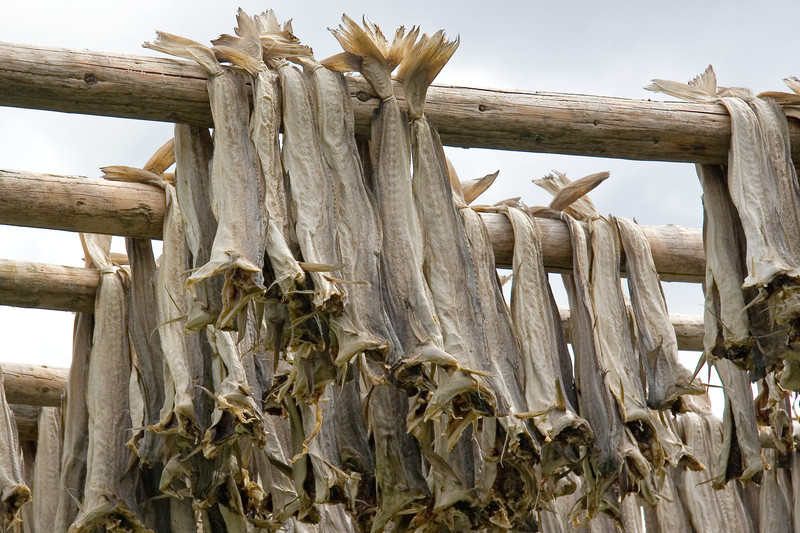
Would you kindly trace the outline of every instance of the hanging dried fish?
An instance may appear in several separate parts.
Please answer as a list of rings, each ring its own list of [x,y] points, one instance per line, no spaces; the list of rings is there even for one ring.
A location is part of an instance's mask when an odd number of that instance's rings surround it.
[[[636,325],[637,346],[643,357],[647,378],[647,405],[653,409],[664,409],[669,407],[684,394],[701,394],[705,392],[704,388],[679,361],[677,340],[668,313],[665,300],[654,264],[649,244],[640,226],[626,219],[615,218],[626,260],[626,267],[629,287]]]
[[[213,41],[217,55],[246,70],[252,77],[254,106],[250,119],[250,133],[265,181],[265,203],[269,216],[267,243],[267,254],[273,280],[284,300],[290,301],[297,296],[294,292],[303,287],[305,274],[289,248],[290,222],[285,177],[281,162],[279,134],[281,115],[280,83],[278,75],[264,63],[260,34],[269,32],[268,13],[251,18],[240,8],[237,14],[237,36],[225,35]],[[275,54],[275,46],[269,51]]]
[[[335,359],[337,363],[345,362],[362,352],[378,361],[385,361],[389,348],[389,337],[394,334],[388,321],[380,292],[380,254],[382,243],[382,234],[372,195],[368,192],[354,136],[354,123],[349,92],[344,76],[325,68],[309,58],[302,61],[310,79],[316,105],[317,126],[323,155],[332,176],[336,201],[337,232],[340,256],[343,260],[341,272],[343,279],[353,282],[347,285],[347,296],[341,316],[331,317],[331,329],[337,340],[338,350]]]
[[[79,502],[83,502],[83,495],[87,466],[88,428],[88,412],[86,402],[86,392],[88,388],[88,370],[94,324],[94,313],[77,313],[74,320],[72,360],[70,367],[66,403],[64,409],[64,433],[63,437],[60,481],[58,485],[58,508],[55,518],[53,532],[65,533],[76,517],[79,509]],[[89,256],[85,254],[87,265],[91,264]]]
[[[433,303],[422,271],[423,243],[421,228],[414,203],[410,170],[410,144],[409,133],[392,89],[390,73],[400,62],[416,39],[418,33],[416,28],[407,34],[401,27],[390,46],[377,26],[367,24],[364,29],[345,15],[339,29],[333,31],[346,53],[323,61],[324,66],[340,70],[359,70],[382,100],[372,120],[372,151],[373,175],[369,181],[375,194],[376,204],[384,234],[381,262],[382,289],[388,315],[396,331],[400,350],[392,350],[387,361],[400,381],[407,386],[427,390],[433,388],[431,377],[421,368],[426,362],[457,369],[459,361],[443,350],[442,335],[435,316]]]
[[[116,268],[107,255],[110,239],[103,236],[84,235],[86,250],[101,274],[95,306],[94,341],[89,361],[86,401],[89,421],[88,434],[87,474],[82,505],[75,520],[69,529],[70,533],[76,533],[108,527],[124,527],[132,531],[147,531],[143,525],[136,506],[136,474],[128,468],[131,452],[126,445],[131,427],[128,390],[131,373],[130,348],[127,331],[128,318],[126,297],[129,275],[125,270]]]
[[[541,244],[534,220],[521,210],[509,207],[506,212],[514,232],[514,273],[511,302],[511,311],[516,331],[522,344],[522,372],[528,412],[521,415],[532,417],[537,428],[547,442],[558,440],[566,444],[571,443],[585,445],[592,441],[592,433],[586,421],[579,417],[568,401],[558,361],[559,346],[556,328],[561,328],[560,320],[555,322],[551,306],[548,283],[542,260]]]
[[[185,232],[186,243],[191,254],[191,268],[196,270],[210,261],[212,248],[218,225],[212,208],[210,195],[211,187],[210,169],[213,150],[213,143],[207,128],[176,123],[174,133],[176,168],[175,189]],[[222,280],[217,276],[197,282],[190,300],[186,325],[187,329],[194,331],[216,320],[222,307]]]
[[[191,288],[197,283],[214,275],[225,274],[225,282],[222,298],[222,308],[216,324],[222,328],[232,328],[234,318],[252,299],[265,291],[262,272],[267,236],[268,215],[263,200],[266,194],[264,178],[249,133],[249,106],[244,78],[234,70],[222,67],[211,49],[193,41],[163,32],[157,32],[157,39],[152,43],[144,43],[148,48],[196,61],[209,73],[208,87],[215,127],[214,151],[211,168],[211,193],[212,207],[219,223],[208,263],[202,266],[187,279],[187,287]]]
[[[713,362],[725,391],[725,408],[723,416],[723,442],[716,463],[714,482],[715,488],[722,486],[731,479],[740,478],[743,482],[752,481],[757,484],[762,480],[763,472],[767,466],[761,454],[751,388],[746,371],[741,370],[728,360],[722,359]]]
[[[61,475],[62,427],[61,408],[55,407],[41,407],[38,420],[38,432],[36,454],[33,476],[33,503],[34,531],[49,532],[55,531],[55,522],[58,505],[58,499],[53,497],[53,488],[59,486]]]
[[[19,509],[31,499],[31,491],[24,481],[20,459],[17,429],[13,414],[6,400],[2,370],[0,367],[0,527],[6,528],[18,520]]]

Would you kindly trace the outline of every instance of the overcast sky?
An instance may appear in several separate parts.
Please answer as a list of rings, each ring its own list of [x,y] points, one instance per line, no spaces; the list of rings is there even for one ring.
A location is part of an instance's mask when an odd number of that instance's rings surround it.
[[[661,99],[642,88],[653,78],[687,80],[713,64],[721,85],[750,87],[756,91],[784,89],[781,78],[799,74],[798,3],[725,1],[617,2],[569,1],[436,2],[411,0],[390,3],[277,1],[273,2],[177,1],[33,1],[0,3],[0,41],[143,55],[157,55],[140,47],[159,29],[204,42],[232,29],[237,6],[252,14],[273,7],[281,21],[293,17],[295,34],[321,59],[341,50],[327,28],[337,26],[343,11],[356,18],[366,15],[390,33],[398,24],[417,25],[429,32],[442,28],[461,39],[461,46],[436,82],[481,87]],[[487,202],[518,195],[531,206],[548,202],[548,197],[530,182],[556,168],[574,178],[607,169],[612,176],[591,195],[601,212],[635,219],[644,224],[673,224],[701,227],[700,191],[693,165],[451,148],[447,151],[463,180],[500,170],[499,180],[485,196]],[[140,166],[173,132],[169,124],[6,108],[0,108],[0,168],[95,176],[101,166],[117,164]],[[0,307],[0,333],[3,339],[0,360],[67,366],[70,358],[72,314]],[[76,234],[0,226],[0,258],[82,266],[82,251]],[[700,315],[703,307],[699,284],[665,284],[671,312]]]

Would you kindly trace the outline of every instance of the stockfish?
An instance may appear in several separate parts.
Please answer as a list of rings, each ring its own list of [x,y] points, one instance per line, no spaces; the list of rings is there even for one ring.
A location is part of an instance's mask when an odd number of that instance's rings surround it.
[[[627,277],[636,326],[637,347],[643,357],[647,379],[647,405],[653,409],[667,409],[684,394],[702,394],[705,390],[699,382],[693,381],[691,372],[680,363],[678,357],[678,347],[674,329],[670,321],[665,300],[653,260],[649,244],[640,226],[626,219],[615,218],[626,260]]]
[[[31,499],[31,490],[24,482],[20,455],[17,429],[13,414],[7,402],[3,386],[2,368],[0,368],[0,526],[5,528],[18,520],[19,509]]]
[[[388,315],[399,340],[398,346],[390,352],[387,362],[404,386],[427,391],[435,388],[430,372],[422,367],[427,363],[458,369],[458,361],[444,350],[441,330],[436,318],[432,298],[423,273],[423,236],[415,206],[410,169],[410,140],[407,126],[393,92],[390,73],[400,62],[419,34],[416,29],[406,34],[403,28],[398,29],[391,46],[376,26],[367,24],[364,29],[346,15],[335,36],[345,50],[344,54],[325,60],[323,65],[340,70],[359,70],[382,100],[372,119],[371,156],[373,174],[368,181],[375,195],[377,209],[383,230],[383,244],[381,256],[382,292]]]
[[[222,308],[216,323],[220,328],[231,328],[237,315],[252,299],[265,291],[262,272],[266,247],[268,216],[264,203],[265,183],[249,133],[249,106],[244,77],[232,69],[221,66],[210,48],[190,40],[163,32],[157,32],[157,39],[152,43],[144,43],[145,47],[198,62],[209,73],[208,88],[215,128],[214,151],[211,166],[211,204],[219,224],[216,232],[209,262],[193,272],[185,282],[190,289],[197,283],[218,274],[224,274],[225,280],[222,296]]]
[[[53,498],[53,488],[58,486],[60,481],[62,441],[62,426],[61,409],[57,407],[41,407],[38,419],[38,432],[36,454],[33,473],[33,505],[34,531],[47,532],[55,531],[55,521],[58,508],[58,498]]]
[[[576,414],[575,409],[568,401],[557,357],[560,348],[557,328],[561,328],[560,320],[555,322],[550,299],[549,286],[543,264],[540,238],[534,221],[529,215],[518,209],[509,207],[506,212],[514,232],[514,274],[511,299],[511,311],[517,333],[523,347],[522,372],[528,412],[517,416],[531,416],[537,428],[547,442],[558,440],[566,444],[589,444],[592,439],[592,433],[587,423]]]
[[[354,122],[349,91],[343,74],[326,69],[308,57],[303,63],[311,82],[316,105],[317,128],[324,157],[333,179],[335,198],[339,252],[342,262],[341,277],[349,282],[342,315],[331,317],[331,328],[339,346],[335,358],[337,363],[347,362],[361,352],[378,361],[385,361],[389,348],[389,337],[394,334],[389,323],[380,293],[380,254],[382,243],[382,233],[372,194],[367,189],[354,134]]]
[[[129,387],[131,372],[130,347],[127,330],[128,320],[126,293],[130,281],[128,272],[114,265],[107,255],[111,237],[85,235],[86,250],[101,274],[95,306],[94,340],[89,361],[86,401],[89,421],[88,436],[87,472],[82,506],[69,531],[75,533],[103,528],[127,528],[132,531],[146,531],[138,512],[135,495],[137,476],[129,467],[131,452],[126,445],[131,433],[131,420],[129,412]]]

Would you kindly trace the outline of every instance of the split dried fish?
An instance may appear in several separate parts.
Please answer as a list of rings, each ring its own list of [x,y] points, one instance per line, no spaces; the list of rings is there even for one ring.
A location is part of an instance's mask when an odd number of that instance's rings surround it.
[[[25,483],[23,479],[22,465],[20,461],[18,435],[15,420],[5,396],[2,368],[0,368],[0,527],[6,528],[18,520],[19,509],[31,499],[31,490]]]
[[[132,531],[148,531],[143,525],[136,504],[136,474],[128,468],[131,452],[126,444],[130,437],[131,425],[128,390],[131,373],[130,347],[127,330],[128,319],[126,293],[130,281],[128,272],[115,266],[108,257],[109,238],[85,234],[86,249],[92,261],[99,268],[101,277],[95,304],[94,340],[89,361],[86,400],[89,421],[88,433],[87,473],[82,506],[69,531],[75,533],[109,527],[124,527]]]
[[[646,364],[645,368],[647,376],[647,405],[653,409],[667,409],[684,394],[701,394],[706,391],[699,381],[694,381],[691,372],[681,364],[678,358],[678,347],[674,329],[670,321],[665,300],[647,239],[639,225],[627,219],[617,218],[615,220],[619,232],[623,249],[625,253],[628,282],[636,325],[637,346]]]
[[[176,166],[175,188],[185,233],[186,243],[191,254],[191,269],[197,269],[209,262],[211,258],[211,252],[218,225],[212,208],[210,195],[211,187],[210,169],[213,151],[213,142],[207,128],[180,124],[176,124],[174,131]],[[216,320],[222,308],[222,280],[218,277],[212,277],[195,284],[194,292],[191,296],[186,324],[187,329],[194,331]]]
[[[410,167],[410,142],[408,129],[393,92],[390,74],[414,43],[418,33],[416,28],[407,34],[401,27],[390,46],[377,26],[367,24],[364,29],[345,15],[342,25],[333,33],[345,50],[344,56],[337,56],[323,62],[326,67],[344,70],[359,70],[382,100],[373,116],[371,156],[373,174],[368,181],[375,194],[376,204],[384,234],[381,261],[382,290],[388,315],[397,335],[400,350],[392,350],[387,361],[399,379],[409,386],[429,390],[434,386],[431,377],[421,368],[427,362],[457,369],[458,361],[443,350],[442,333],[435,317],[434,305],[423,272],[423,241],[419,218],[414,205]]]
[[[561,441],[565,444],[589,444],[592,440],[592,433],[586,421],[579,417],[568,401],[557,357],[559,352],[559,339],[556,328],[561,328],[560,318],[556,323],[551,305],[547,276],[542,260],[541,242],[533,219],[521,210],[509,207],[506,212],[514,232],[514,252],[513,267],[514,273],[511,302],[511,311],[516,331],[522,345],[522,372],[528,412],[519,415],[532,417],[537,428],[546,442]]]
[[[332,176],[336,201],[337,232],[340,256],[343,260],[342,277],[349,282],[342,315],[331,317],[331,328],[339,347],[334,359],[338,363],[346,362],[361,352],[378,361],[384,361],[389,350],[389,338],[394,334],[382,304],[380,273],[380,255],[382,243],[382,233],[373,198],[367,188],[354,134],[354,122],[349,92],[344,76],[325,68],[312,60],[304,60],[315,98],[317,125],[322,151]]]
[[[189,276],[187,285],[190,289],[197,283],[218,274],[225,274],[221,313],[216,323],[222,329],[233,327],[233,319],[252,299],[265,291],[262,272],[267,238],[268,215],[264,202],[266,185],[249,133],[249,105],[244,77],[232,69],[221,66],[210,48],[190,40],[163,32],[157,32],[157,39],[152,43],[145,43],[145,47],[198,62],[209,73],[208,88],[215,128],[214,152],[211,167],[211,193],[212,207],[219,223],[209,261]]]
[[[66,401],[64,409],[64,429],[61,460],[60,481],[58,485],[58,507],[54,522],[54,532],[65,533],[73,522],[78,513],[79,503],[83,501],[83,495],[87,466],[88,428],[88,412],[86,402],[86,392],[88,388],[88,369],[92,343],[92,334],[94,327],[94,313],[78,313],[74,318],[72,360],[70,367]],[[91,264],[87,253],[86,254],[87,265]]]

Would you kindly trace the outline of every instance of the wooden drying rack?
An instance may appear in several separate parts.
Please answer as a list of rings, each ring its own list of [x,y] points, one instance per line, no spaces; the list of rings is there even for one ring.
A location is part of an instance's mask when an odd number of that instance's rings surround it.
[[[670,102],[535,92],[496,90],[434,85],[428,90],[425,111],[445,145],[640,160],[725,164],[730,141],[730,118],[722,105]],[[205,72],[195,64],[172,59],[46,48],[0,42],[0,106],[4,106],[212,126]],[[163,191],[155,186],[0,169],[0,224],[14,225],[160,239],[165,205]],[[80,268],[16,261],[0,260],[0,305],[91,312],[99,274]],[[647,226],[643,229],[651,245],[657,270],[663,280],[701,282],[705,263],[701,231],[673,226]],[[3,364],[10,403],[36,405],[59,405],[66,386],[66,370],[23,365]],[[549,271],[571,270],[571,248],[566,227],[561,221],[540,218],[537,225],[542,235],[545,266]],[[369,136],[370,119],[379,101],[365,81],[355,76],[348,79],[358,137]],[[514,234],[504,214],[483,213],[499,267],[510,267]],[[702,350],[702,317],[672,316],[681,349]],[[800,126],[791,120],[789,125],[794,161],[800,161]],[[35,436],[35,422],[30,426],[24,405],[16,405],[22,433]],[[402,90],[394,88],[401,106],[405,105]],[[562,310],[562,319],[568,322],[568,311]]]

